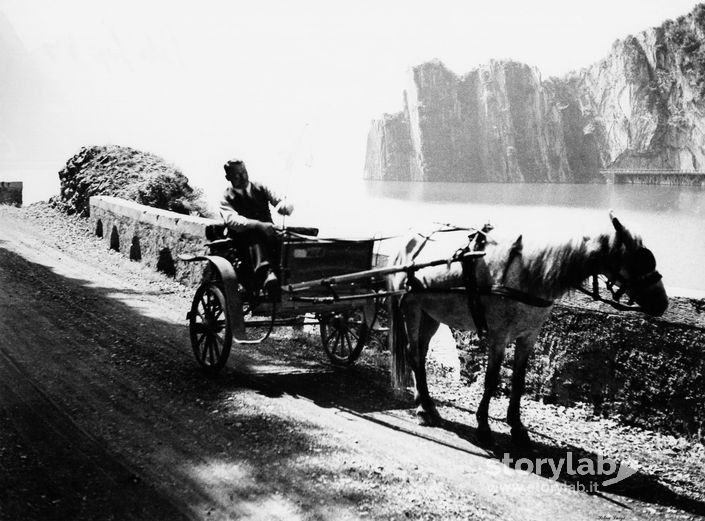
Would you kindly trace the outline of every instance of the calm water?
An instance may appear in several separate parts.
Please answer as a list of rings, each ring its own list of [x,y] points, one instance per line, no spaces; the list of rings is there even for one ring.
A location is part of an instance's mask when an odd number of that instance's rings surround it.
[[[550,236],[566,236],[603,231],[609,228],[608,211],[612,208],[628,228],[642,236],[646,245],[653,250],[666,284],[677,293],[705,292],[705,190],[701,188],[640,185],[590,185],[417,183],[345,181],[328,177],[309,178],[299,175],[294,182],[288,181],[288,197],[296,206],[296,212],[284,224],[318,226],[324,236],[354,236],[389,235],[403,233],[407,228],[437,222],[478,227],[489,221],[498,233]],[[25,180],[24,204],[46,199],[58,192],[57,172],[44,169],[0,176],[4,180]],[[213,203],[222,187],[219,175],[215,185],[205,193]],[[198,179],[192,179],[193,184],[200,187]]]
[[[323,233],[349,235],[390,234],[397,233],[409,227],[434,222],[444,222],[478,227],[489,220],[499,233],[565,237],[609,230],[608,212],[612,208],[627,227],[642,237],[646,245],[653,250],[666,285],[678,293],[705,292],[705,192],[702,188],[640,185],[596,185],[405,183],[361,181],[347,185],[332,187],[337,195],[332,197],[329,190],[325,196],[320,186],[300,189],[297,212],[301,221],[318,223]]]

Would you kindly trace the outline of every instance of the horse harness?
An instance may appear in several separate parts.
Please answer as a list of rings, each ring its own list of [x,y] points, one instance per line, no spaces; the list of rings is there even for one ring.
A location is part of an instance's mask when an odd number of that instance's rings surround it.
[[[407,272],[407,288],[409,292],[420,292],[439,291],[451,293],[461,291],[465,293],[469,310],[479,338],[483,338],[488,330],[486,315],[480,297],[489,295],[505,297],[534,307],[550,307],[554,301],[541,298],[536,296],[504,285],[508,270],[515,258],[520,255],[520,249],[515,246],[509,251],[509,257],[502,276],[502,284],[494,284],[487,286],[479,286],[476,273],[476,264],[479,257],[466,257],[466,253],[484,251],[488,241],[488,234],[493,228],[488,222],[480,230],[474,229],[469,229],[468,244],[464,247],[457,250],[448,262],[460,260],[462,268],[464,287],[449,288],[442,290],[433,290],[425,288],[421,282],[416,278],[413,271]],[[424,237],[423,242],[417,247],[412,256],[414,260],[426,244],[435,233],[442,231],[457,231],[461,228],[449,228],[435,231]]]
[[[488,330],[485,312],[480,297],[489,295],[505,297],[533,307],[551,307],[554,302],[504,285],[508,271],[515,258],[521,254],[520,249],[515,246],[511,248],[502,278],[502,284],[494,284],[482,287],[478,285],[476,274],[476,264],[479,257],[464,257],[465,253],[484,251],[488,241],[488,233],[494,228],[489,224],[485,224],[482,229],[466,229],[447,226],[428,235],[416,249],[412,256],[414,260],[426,244],[436,232],[466,230],[471,232],[468,236],[468,244],[455,252],[448,262],[460,260],[463,274],[464,287],[460,287],[437,290],[425,288],[412,271],[407,272],[407,291],[412,292],[443,292],[452,293],[461,291],[466,294],[469,311],[476,326],[478,337],[483,338]],[[627,279],[620,274],[619,266],[612,266],[612,277],[606,277],[605,285],[612,299],[603,298],[600,292],[598,273],[591,274],[593,287],[589,290],[581,286],[575,288],[595,300],[622,311],[642,311],[641,307],[635,304],[632,296],[626,305],[621,302],[622,297],[635,291],[641,291],[660,281],[663,277],[656,269],[656,262],[652,252],[645,247],[641,247],[635,252],[631,267],[638,276]]]

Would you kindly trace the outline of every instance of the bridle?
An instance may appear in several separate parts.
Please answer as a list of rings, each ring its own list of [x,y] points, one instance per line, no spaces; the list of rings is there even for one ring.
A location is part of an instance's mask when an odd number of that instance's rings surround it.
[[[609,305],[616,309],[624,311],[643,311],[642,307],[634,304],[634,293],[640,293],[654,285],[662,279],[662,275],[656,270],[654,257],[651,251],[641,246],[634,252],[632,265],[637,276],[628,278],[621,275],[619,265],[612,266],[610,270],[611,276],[603,275],[605,286],[611,295],[611,299],[606,299],[601,296],[599,284],[599,273],[592,274],[592,286],[591,291],[579,285],[577,289],[595,300]],[[620,301],[625,294],[630,298],[626,305]]]

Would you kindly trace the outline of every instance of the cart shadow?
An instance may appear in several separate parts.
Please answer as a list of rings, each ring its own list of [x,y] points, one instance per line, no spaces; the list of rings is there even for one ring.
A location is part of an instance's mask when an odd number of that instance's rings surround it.
[[[388,375],[382,370],[369,367],[358,366],[347,368],[320,368],[299,372],[285,369],[279,372],[251,372],[245,368],[235,371],[229,371],[218,377],[220,384],[227,387],[231,385],[238,387],[244,386],[257,391],[263,395],[274,398],[286,395],[306,398],[323,408],[346,408],[361,414],[404,408],[409,406],[409,397],[391,389]]]

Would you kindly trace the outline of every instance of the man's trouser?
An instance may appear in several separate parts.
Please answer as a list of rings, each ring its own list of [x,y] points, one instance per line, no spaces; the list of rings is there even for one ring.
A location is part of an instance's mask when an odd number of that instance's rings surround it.
[[[269,237],[262,232],[255,230],[249,230],[242,232],[229,232],[236,244],[236,248],[242,263],[241,269],[244,269],[245,273],[251,273],[259,286],[260,286],[270,271],[278,273],[281,253],[281,241],[277,236]]]

